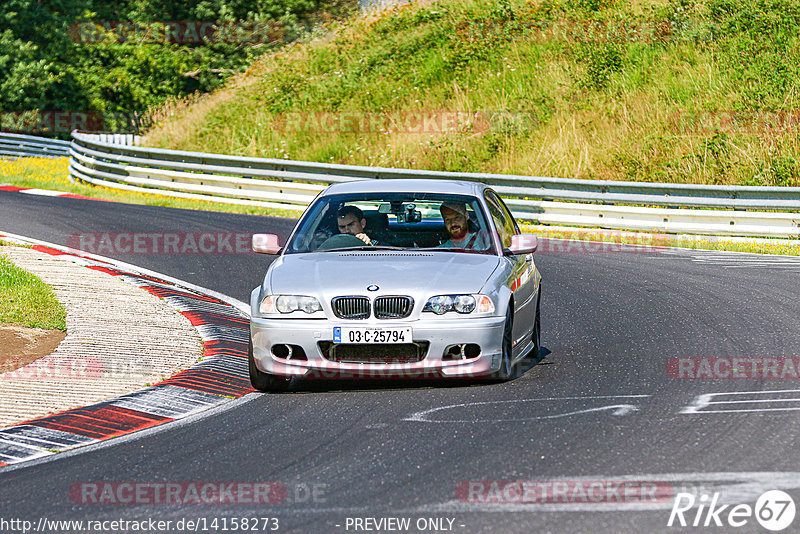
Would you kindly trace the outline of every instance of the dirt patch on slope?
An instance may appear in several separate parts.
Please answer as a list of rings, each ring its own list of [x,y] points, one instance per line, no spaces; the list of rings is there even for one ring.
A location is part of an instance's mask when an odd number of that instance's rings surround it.
[[[0,325],[0,373],[13,371],[53,352],[65,337],[65,332],[58,330],[50,330],[34,328],[29,328],[13,325]]]

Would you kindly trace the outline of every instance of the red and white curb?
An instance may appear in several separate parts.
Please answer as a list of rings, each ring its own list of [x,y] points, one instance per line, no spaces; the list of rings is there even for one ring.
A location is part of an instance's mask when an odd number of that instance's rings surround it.
[[[56,197],[73,198],[89,200],[98,200],[103,201],[105,200],[92,197],[70,193],[53,190],[34,188],[20,187],[8,185],[0,185],[0,191],[17,192],[27,194],[42,196]]]
[[[108,259],[13,235],[0,233],[1,239],[31,244],[35,250],[54,255],[69,255],[85,267],[119,277],[163,299],[185,316],[200,333],[205,351],[203,359],[193,366],[153,386],[98,403],[31,420],[0,430],[0,467],[39,458],[177,420],[254,392],[250,384],[247,365],[247,350],[249,335],[249,319],[241,304],[210,291]]]

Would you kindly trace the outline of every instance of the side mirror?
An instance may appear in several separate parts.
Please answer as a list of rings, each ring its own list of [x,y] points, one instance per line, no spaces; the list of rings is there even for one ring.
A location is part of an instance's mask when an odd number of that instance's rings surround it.
[[[538,239],[537,235],[527,234],[512,235],[512,241],[510,247],[506,249],[508,254],[514,255],[534,253],[538,247]]]
[[[252,239],[252,249],[254,252],[268,254],[277,254],[280,250],[279,239],[276,234],[253,234]]]

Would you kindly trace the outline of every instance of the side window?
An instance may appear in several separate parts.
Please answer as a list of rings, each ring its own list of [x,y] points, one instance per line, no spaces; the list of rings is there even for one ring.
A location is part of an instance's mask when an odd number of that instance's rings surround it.
[[[517,225],[502,200],[492,190],[486,190],[485,195],[490,213],[493,219],[501,240],[502,246],[507,249],[511,244],[512,236],[519,233]]]

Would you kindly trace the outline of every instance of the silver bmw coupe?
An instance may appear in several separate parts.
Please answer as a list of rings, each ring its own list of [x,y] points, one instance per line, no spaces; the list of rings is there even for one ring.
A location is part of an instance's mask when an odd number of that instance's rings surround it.
[[[401,179],[355,181],[331,185],[310,204],[283,247],[274,233],[253,235],[253,251],[279,255],[268,268],[263,283],[252,291],[249,362],[251,384],[261,391],[284,391],[293,378],[375,378],[398,379],[483,377],[500,380],[510,379],[515,364],[528,355],[538,356],[540,344],[540,313],[541,277],[532,259],[538,243],[536,236],[522,233],[502,199],[487,185],[469,182]]]

